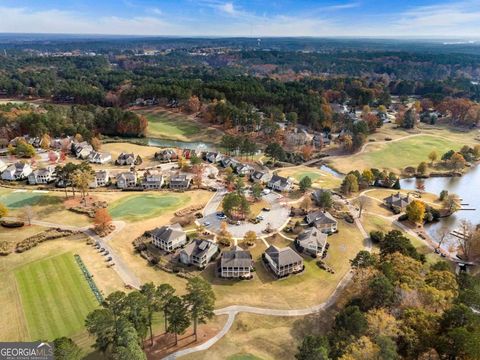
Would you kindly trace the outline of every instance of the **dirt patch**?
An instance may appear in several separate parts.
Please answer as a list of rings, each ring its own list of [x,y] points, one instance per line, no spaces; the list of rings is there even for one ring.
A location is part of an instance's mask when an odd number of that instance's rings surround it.
[[[147,356],[147,359],[161,359],[176,351],[181,350],[204,343],[216,335],[221,330],[224,321],[214,322],[198,326],[197,333],[197,342],[193,334],[193,328],[188,328],[184,335],[178,335],[178,345],[175,346],[175,338],[174,334],[168,334],[164,333],[161,335],[154,337],[154,343],[152,347],[149,339],[144,342],[145,347],[144,350]]]

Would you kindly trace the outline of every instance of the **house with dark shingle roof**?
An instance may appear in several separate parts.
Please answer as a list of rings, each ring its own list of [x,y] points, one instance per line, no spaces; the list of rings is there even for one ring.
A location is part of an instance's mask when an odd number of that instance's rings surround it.
[[[271,179],[271,175],[267,172],[259,171],[255,171],[251,174],[250,178],[252,182],[257,183],[266,183]]]
[[[35,170],[28,175],[28,183],[32,185],[39,184],[46,184],[51,182],[55,180],[55,167],[50,165],[44,168]]]
[[[267,186],[268,187],[274,190],[281,191],[290,191],[293,185],[293,179],[284,177],[274,174],[270,180],[268,181]]]
[[[399,192],[396,193],[398,194],[393,194],[385,198],[384,197],[384,201],[385,205],[391,209],[398,208],[402,210],[408,205],[409,205],[412,200],[412,199],[409,194],[405,195],[403,195]]]
[[[191,178],[186,175],[182,174],[183,175],[173,175],[170,177],[169,186],[170,189],[179,190],[185,190],[189,188],[191,182]]]
[[[161,249],[167,251],[172,251],[186,244],[187,240],[186,234],[180,224],[176,223],[176,224],[169,225],[156,228],[151,231],[152,244]]]
[[[181,250],[179,259],[182,264],[189,265],[193,265],[200,268],[205,268],[212,258],[218,251],[218,246],[213,242],[209,240],[202,240],[196,239],[191,242],[185,246],[185,248]]]
[[[326,211],[319,210],[308,214],[305,218],[305,222],[310,226],[314,226],[321,231],[325,233],[333,233],[337,231],[337,227],[338,223],[336,219],[332,215]]]
[[[238,246],[235,246],[232,250],[223,252],[220,259],[219,264],[219,273],[222,278],[252,278],[252,267],[253,263],[252,256],[249,251],[244,250]]]
[[[297,249],[305,253],[315,256],[321,256],[325,249],[327,242],[327,234],[313,227],[306,230],[299,234],[295,241],[295,245],[297,246]]]
[[[303,261],[302,257],[289,247],[284,248],[280,249],[273,245],[269,245],[271,246],[267,249],[264,254],[264,259],[274,274],[278,277],[284,277],[292,274],[301,272],[304,268]]]

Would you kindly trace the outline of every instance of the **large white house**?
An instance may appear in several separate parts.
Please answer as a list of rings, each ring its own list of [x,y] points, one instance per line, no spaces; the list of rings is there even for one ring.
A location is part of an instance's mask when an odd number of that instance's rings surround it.
[[[90,155],[94,150],[93,147],[85,141],[78,143],[74,143],[72,149],[76,157],[82,159],[88,159]]]
[[[29,164],[20,162],[17,162],[17,163],[9,165],[7,168],[2,174],[1,177],[3,180],[12,181],[25,180],[32,171],[32,169]]]
[[[235,246],[232,250],[223,252],[219,263],[219,270],[221,278],[251,278],[252,274],[253,263],[252,256],[249,251],[244,250],[238,246]]]
[[[154,170],[147,170],[144,174],[144,178],[142,183],[142,187],[145,189],[159,189],[163,186],[164,182],[164,178],[161,173],[160,171]]]
[[[132,171],[133,172],[124,172],[117,174],[116,179],[116,184],[118,188],[123,189],[135,188],[137,185],[137,176],[136,172]]]
[[[332,215],[326,211],[319,210],[308,214],[305,218],[306,223],[310,226],[314,226],[321,231],[325,233],[336,233],[337,229],[338,222]]]
[[[92,188],[103,187],[108,185],[110,178],[110,176],[108,170],[99,170],[101,171],[96,171],[94,177],[93,181],[89,184],[89,187]]]
[[[284,191],[290,191],[293,185],[293,180],[290,178],[283,177],[275,174],[275,176],[274,174],[268,182],[266,186],[274,190],[283,192]]]
[[[180,224],[176,223],[171,225],[159,227],[151,231],[152,243],[157,247],[163,250],[168,251],[172,251],[186,244],[187,240],[187,237],[185,232],[182,228]]]
[[[105,164],[111,162],[112,158],[110,153],[93,151],[93,152],[90,153],[88,159],[90,163],[103,164]]]
[[[50,165],[45,168],[35,170],[31,172],[28,176],[28,183],[32,185],[39,184],[45,184],[49,183],[53,181],[55,177],[54,175],[55,171],[55,167]]]
[[[302,257],[289,247],[284,248],[280,249],[273,245],[269,245],[271,246],[267,249],[264,254],[264,258],[272,271],[277,277],[284,277],[296,273],[303,271],[304,267]]]

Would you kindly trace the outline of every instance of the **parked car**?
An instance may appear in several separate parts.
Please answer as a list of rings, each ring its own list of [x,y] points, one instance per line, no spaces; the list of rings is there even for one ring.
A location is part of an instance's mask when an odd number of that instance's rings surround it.
[[[107,262],[112,260],[112,257],[108,257],[106,260]]]
[[[271,208],[267,207],[264,207],[262,210],[266,212],[272,211],[271,210]]]
[[[258,215],[260,216],[257,216],[257,219],[261,221],[262,220],[264,220],[264,217],[262,215]]]
[[[198,213],[195,213],[195,218],[199,219],[202,218],[203,218],[203,214],[199,213],[201,212],[196,212]]]
[[[219,212],[216,214],[217,218],[222,219],[227,219],[227,217],[223,212]]]
[[[207,221],[202,224],[207,227],[211,225],[211,223]]]

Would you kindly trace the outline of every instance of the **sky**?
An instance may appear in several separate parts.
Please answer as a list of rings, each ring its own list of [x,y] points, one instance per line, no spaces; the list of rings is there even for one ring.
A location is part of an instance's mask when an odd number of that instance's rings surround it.
[[[120,0],[0,0],[0,32],[15,33],[109,34],[128,35],[231,36],[265,37],[270,36],[302,36],[325,37],[345,36],[354,37],[423,37],[480,39],[480,0],[451,1],[441,0],[344,0],[340,1],[324,0]]]

